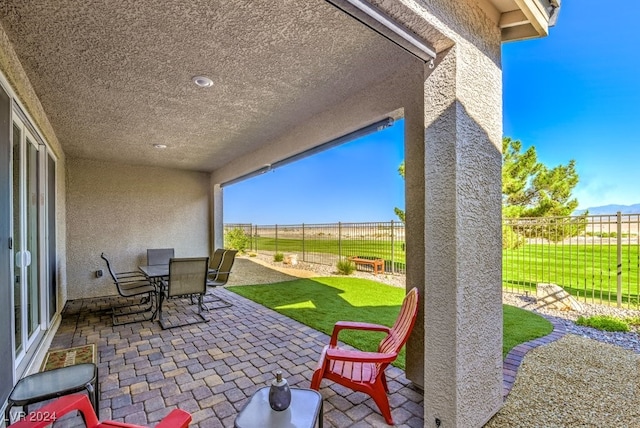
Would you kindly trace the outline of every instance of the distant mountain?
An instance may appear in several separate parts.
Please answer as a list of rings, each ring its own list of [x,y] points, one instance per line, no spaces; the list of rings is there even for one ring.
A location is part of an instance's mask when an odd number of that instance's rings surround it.
[[[619,211],[623,214],[640,214],[640,203],[636,204],[630,205],[621,205],[613,204],[601,206],[587,208],[590,215],[600,215],[615,214]],[[578,216],[587,210],[577,210],[573,213]]]

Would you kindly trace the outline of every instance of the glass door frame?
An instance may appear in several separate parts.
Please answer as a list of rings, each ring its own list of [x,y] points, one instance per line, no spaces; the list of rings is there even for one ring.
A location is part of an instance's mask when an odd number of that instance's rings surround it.
[[[12,209],[20,211],[12,216],[12,222],[16,219],[20,223],[17,228],[13,223],[10,228],[20,236],[13,236],[12,263],[13,292],[15,284],[18,259],[20,264],[20,315],[21,349],[16,349],[15,337],[17,326],[14,305],[13,336],[14,363],[16,368],[22,363],[26,356],[33,351],[33,345],[39,341],[47,325],[46,306],[47,291],[44,287],[47,271],[42,269],[47,256],[43,257],[46,238],[43,226],[46,212],[43,204],[45,196],[43,192],[44,176],[43,160],[47,158],[41,154],[46,153],[45,148],[31,131],[23,119],[14,112],[12,116],[11,137],[12,143],[14,138],[14,126],[18,127],[20,131],[18,176],[19,186],[11,185],[12,192],[17,188],[19,193],[17,201],[19,206]],[[28,187],[29,161],[28,157],[33,152],[29,149],[35,149],[36,158],[34,163],[29,166],[36,169],[35,178],[36,195],[31,195]],[[37,218],[37,222],[30,222],[28,211],[29,207],[29,198],[35,196],[35,201],[31,202]],[[35,227],[36,236],[33,248],[29,246],[29,233],[31,226]],[[37,306],[30,314],[31,309],[29,299],[31,293],[36,293],[35,302]],[[30,323],[30,315],[38,318],[35,323]],[[12,170],[16,167],[13,163],[16,156],[12,155]],[[20,254],[15,251],[19,246]],[[15,306],[15,294],[12,299]]]
[[[52,324],[53,319],[58,310],[58,289],[56,273],[57,245],[57,225],[55,220],[57,203],[57,157],[47,146],[41,145],[41,195],[42,206],[40,226],[42,233],[40,262],[41,276],[41,328],[48,329]],[[53,173],[53,182],[51,182],[51,173]],[[55,282],[52,290],[51,281]],[[53,269],[50,268],[53,261]]]

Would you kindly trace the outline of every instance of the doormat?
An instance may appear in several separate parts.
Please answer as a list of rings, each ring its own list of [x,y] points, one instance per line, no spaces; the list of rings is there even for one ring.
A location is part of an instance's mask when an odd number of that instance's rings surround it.
[[[89,344],[87,345],[71,348],[50,351],[48,352],[42,365],[40,371],[45,371],[68,366],[85,363],[96,363],[96,344]]]

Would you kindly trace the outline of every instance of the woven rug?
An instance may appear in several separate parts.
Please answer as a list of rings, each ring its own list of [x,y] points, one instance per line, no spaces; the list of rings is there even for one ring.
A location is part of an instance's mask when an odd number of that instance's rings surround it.
[[[89,344],[87,345],[71,348],[49,351],[46,356],[42,365],[40,371],[45,371],[77,364],[88,363],[96,363],[96,344]]]

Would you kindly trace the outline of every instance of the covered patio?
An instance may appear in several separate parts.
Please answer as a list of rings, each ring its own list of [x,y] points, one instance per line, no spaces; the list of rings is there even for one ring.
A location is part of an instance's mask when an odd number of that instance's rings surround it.
[[[154,425],[176,407],[192,413],[194,427],[231,427],[238,413],[247,400],[258,388],[269,385],[277,369],[282,369],[284,375],[293,387],[309,388],[311,375],[323,346],[328,343],[328,336],[224,289],[214,292],[233,303],[233,307],[211,311],[205,316],[210,322],[166,330],[162,330],[157,321],[148,321],[113,327],[108,311],[112,298],[88,298],[69,301],[62,314],[62,321],[51,345],[52,349],[73,347],[93,343],[97,344],[99,375],[101,419],[110,419],[145,425]],[[324,427],[370,427],[387,426],[370,397],[325,380],[320,391],[324,400]],[[387,372],[391,392],[389,398],[394,420],[399,427],[423,427],[423,395],[406,378],[402,370],[392,366]],[[254,284],[257,278],[265,278],[264,282],[288,280],[294,278],[240,257],[234,270],[233,284]],[[179,314],[186,313],[187,301],[173,300],[167,304]],[[74,417],[55,426],[76,426],[79,421]]]
[[[100,255],[106,252],[117,271],[131,271],[144,264],[148,248],[174,248],[177,257],[208,257],[224,245],[224,187],[346,141],[346,137],[374,131],[402,117],[404,121],[407,287],[418,287],[421,297],[417,320],[407,346],[406,378],[424,391],[424,422],[428,426],[477,427],[489,420],[502,406],[501,234],[502,42],[546,36],[557,15],[561,0],[222,0],[211,2],[197,0],[39,1],[8,0],[0,2],[0,326],[0,383],[0,407],[5,407],[11,390],[21,377],[38,370],[44,352],[67,332],[69,314],[84,308],[83,302],[99,305],[115,293]],[[131,387],[146,389],[153,383],[135,369],[117,367],[120,358],[134,360],[157,346],[179,353],[209,347],[189,332],[184,340],[155,330],[110,329],[98,311],[89,326],[105,330],[71,335],[71,340],[105,341],[104,358],[116,361],[103,379],[104,408],[142,407]],[[189,375],[198,386],[208,385],[186,369],[191,361],[168,361],[156,376]],[[305,357],[283,350],[293,367],[306,366]],[[350,415],[351,404],[341,411],[338,397],[327,413]],[[292,345],[315,354],[320,342],[305,348],[291,336]],[[130,417],[152,417],[144,411],[120,411]],[[137,348],[143,333],[155,341]],[[225,338],[232,349],[244,336]],[[271,336],[251,337],[265,347]],[[229,374],[236,372],[234,357],[229,356]],[[354,415],[365,407],[352,403]],[[397,420],[415,420],[412,412]],[[396,394],[391,402],[407,401]]]

